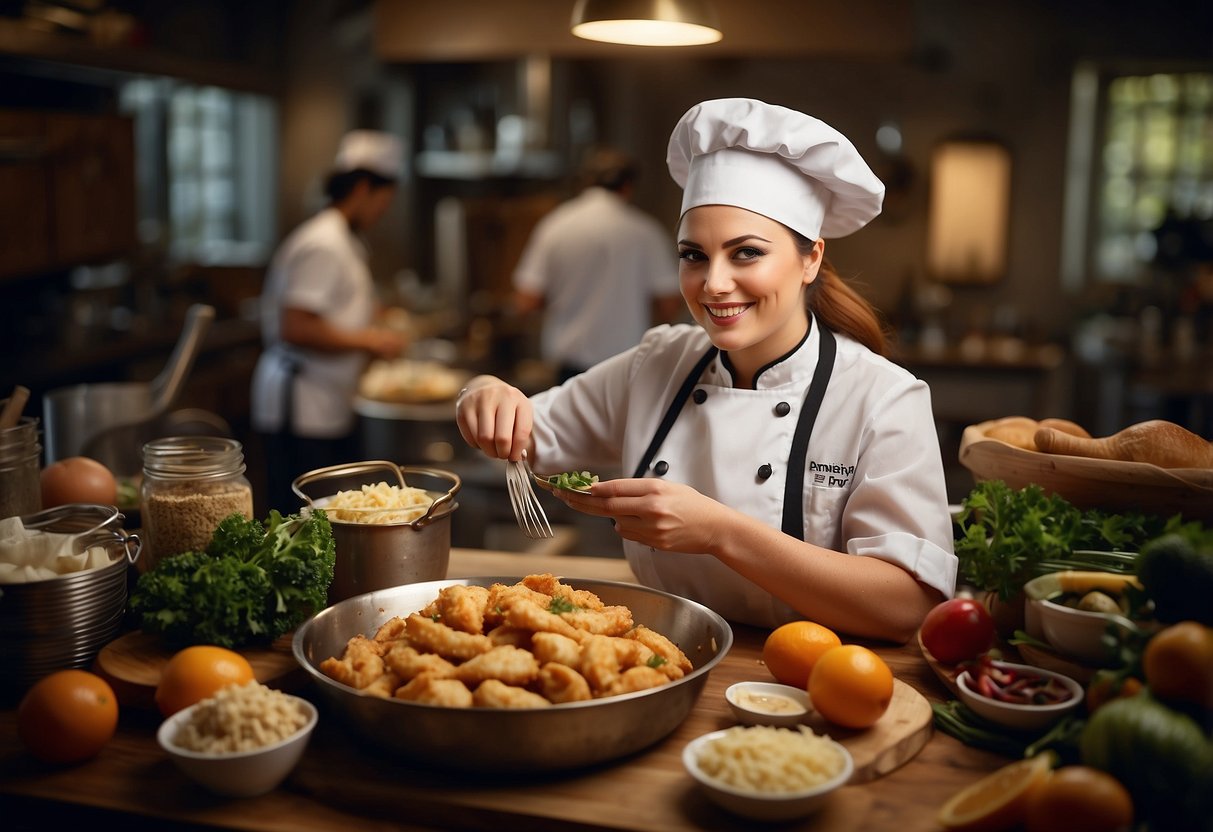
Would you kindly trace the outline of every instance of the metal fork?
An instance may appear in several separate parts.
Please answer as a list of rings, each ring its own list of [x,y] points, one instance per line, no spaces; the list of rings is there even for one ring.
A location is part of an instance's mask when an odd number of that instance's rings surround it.
[[[555,537],[552,529],[533,488],[533,477],[524,454],[519,461],[507,461],[506,477],[507,481],[507,489],[514,514],[519,527],[530,539],[547,539]]]

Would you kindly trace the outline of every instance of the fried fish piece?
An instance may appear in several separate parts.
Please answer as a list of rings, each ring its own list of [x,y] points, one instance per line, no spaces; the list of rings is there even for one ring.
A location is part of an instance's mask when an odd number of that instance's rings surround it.
[[[401,685],[404,681],[395,673],[389,670],[381,676],[362,689],[363,693],[383,698],[392,698],[395,692]]]
[[[553,703],[558,703],[589,700],[593,698],[589,685],[585,678],[573,668],[557,662],[548,662],[540,668],[538,679],[539,687],[544,697]]]
[[[541,663],[555,662],[575,668],[581,665],[581,647],[577,641],[561,634],[548,632],[535,632],[532,636],[532,652]]]
[[[320,671],[339,682],[358,689],[364,689],[385,673],[385,665],[381,653],[381,645],[376,643],[362,635],[357,635],[349,641],[341,658],[330,657],[323,660],[319,665]]]
[[[592,634],[587,636],[581,644],[581,661],[578,669],[585,678],[596,696],[602,695],[611,688],[620,675],[621,670],[616,651],[610,637]]]
[[[417,651],[435,653],[449,660],[464,661],[492,649],[493,645],[487,636],[458,631],[444,624],[416,614],[412,614],[406,618],[406,630],[408,641]]]
[[[489,588],[477,586],[454,585],[441,589],[437,601],[437,606],[440,621],[453,629],[468,633],[481,634],[484,628],[487,605],[489,597]]]
[[[397,641],[384,657],[385,666],[400,678],[400,684],[406,683],[424,672],[436,678],[449,678],[453,676],[456,666],[436,653],[422,653],[404,641]]]
[[[467,708],[473,706],[473,693],[459,680],[438,678],[425,673],[417,676],[405,685],[398,688],[395,693],[396,698],[419,703],[449,707]]]
[[[643,625],[637,625],[623,637],[635,639],[650,648],[657,654],[687,674],[694,669],[692,664],[685,654],[675,644],[662,634]]]
[[[504,623],[514,627],[536,631],[553,632],[563,635],[576,641],[580,641],[588,634],[584,631],[579,630],[558,615],[540,606],[527,597],[514,596],[503,600]]]
[[[473,695],[473,704],[477,707],[518,708],[531,708],[550,707],[551,703],[542,696],[524,688],[509,685],[497,679],[488,679],[480,684],[476,689]]]
[[[532,601],[541,609],[547,609],[552,601],[550,596],[535,591],[521,583],[510,585],[495,583],[489,589],[489,596],[486,606],[486,616],[485,625],[491,628],[499,625],[505,621],[505,609],[512,600],[521,598]]]
[[[537,592],[553,598],[561,598],[566,599],[575,607],[583,610],[600,611],[604,608],[604,604],[596,594],[587,590],[579,590],[561,582],[556,576],[550,573],[528,575],[522,581],[523,585]]]
[[[405,619],[399,616],[395,616],[386,622],[378,629],[373,637],[373,641],[380,642],[385,642],[399,640],[405,638]]]
[[[455,668],[453,677],[473,687],[489,679],[497,679],[512,685],[525,685],[536,677],[539,671],[539,663],[530,651],[507,645],[501,645],[474,657]]]
[[[610,636],[622,636],[633,628],[634,624],[631,611],[625,606],[605,606],[598,610],[577,609],[570,611],[562,611],[558,613],[561,618],[578,629],[592,633]]]
[[[610,696],[650,689],[666,684],[671,680],[658,670],[647,666],[642,665],[629,668],[617,677],[602,695]]]
[[[624,637],[611,639],[620,665],[623,670],[633,667],[642,666],[657,669],[671,681],[683,678],[685,674],[681,667],[655,652],[649,647],[636,639]]]
[[[495,646],[508,645],[530,650],[532,647],[534,631],[509,626],[503,623],[491,630],[486,634]]]

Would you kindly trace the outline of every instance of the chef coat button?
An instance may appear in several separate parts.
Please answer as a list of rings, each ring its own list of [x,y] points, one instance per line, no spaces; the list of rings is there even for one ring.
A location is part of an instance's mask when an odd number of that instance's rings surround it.
[[[771,477],[773,472],[772,465],[764,463],[757,469],[757,475],[761,480],[765,480]]]
[[[667,462],[663,460],[656,462],[653,468],[654,472],[659,476],[663,476],[669,471],[669,466]]]
[[[701,404],[706,401],[707,395],[706,391],[702,389],[696,389],[693,393],[692,397],[694,402],[697,404]]]
[[[780,417],[787,416],[791,410],[791,405],[787,402],[779,402],[775,408],[776,415]]]

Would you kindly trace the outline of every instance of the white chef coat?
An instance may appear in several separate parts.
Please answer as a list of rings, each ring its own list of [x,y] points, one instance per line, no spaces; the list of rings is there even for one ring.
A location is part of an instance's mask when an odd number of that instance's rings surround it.
[[[677,252],[672,233],[651,216],[626,201],[622,196],[602,187],[591,187],[557,207],[539,221],[527,242],[514,273],[515,288],[546,298],[540,350],[545,361],[582,367],[589,367],[637,344],[651,322],[651,300],[656,297],[679,295]]]
[[[318,438],[342,437],[352,430],[354,420],[352,401],[368,357],[358,351],[336,352],[307,349],[281,341],[282,309],[295,308],[316,313],[334,328],[351,331],[366,328],[373,319],[376,301],[373,280],[367,265],[367,251],[340,211],[330,206],[299,226],[283,243],[271,262],[261,299],[262,338],[265,349],[255,369],[252,386],[252,422],[256,430],[272,432],[282,429],[288,382],[293,382],[289,431],[295,435]]]
[[[917,579],[950,597],[954,590],[957,567],[940,452],[926,383],[845,335],[836,335],[837,356],[808,446],[803,493],[804,539],[831,550],[883,559],[904,568]],[[780,529],[789,451],[820,349],[820,329],[814,321],[806,338],[796,349],[759,373],[753,389],[735,388],[726,353],[717,355],[706,367],[645,474],[664,469],[664,478],[691,485],[702,493]],[[711,345],[706,332],[686,324],[652,328],[638,345],[558,387],[533,396],[536,465],[545,471],[584,469],[594,464],[621,463],[625,476],[631,476],[685,378]],[[628,562],[642,583],[703,603],[733,621],[769,628],[812,614],[811,610],[797,612],[710,556],[660,551],[624,540]]]

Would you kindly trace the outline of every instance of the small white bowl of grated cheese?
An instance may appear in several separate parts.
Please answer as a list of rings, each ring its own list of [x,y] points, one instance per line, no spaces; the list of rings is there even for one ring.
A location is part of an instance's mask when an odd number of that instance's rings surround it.
[[[211,791],[224,796],[246,797],[264,794],[274,789],[289,775],[301,758],[318,720],[318,710],[307,700],[275,690],[255,681],[221,688],[215,695],[177,713],[165,720],[157,731],[157,740],[182,772]]]
[[[828,737],[815,734],[807,726],[783,727],[754,725],[733,727],[703,735],[689,742],[682,753],[684,766],[712,801],[732,813],[755,820],[772,821],[788,820],[805,816],[819,809],[830,794],[849,781],[854,769],[853,759],[845,747]]]

